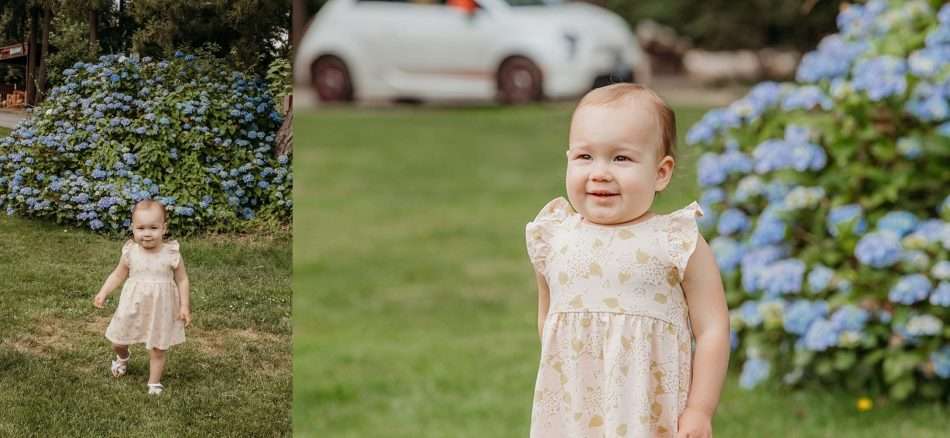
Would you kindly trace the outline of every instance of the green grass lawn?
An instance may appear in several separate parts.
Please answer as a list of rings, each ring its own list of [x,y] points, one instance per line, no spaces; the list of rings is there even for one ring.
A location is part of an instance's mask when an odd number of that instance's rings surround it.
[[[134,437],[282,437],[291,435],[292,371],[291,314],[291,245],[289,233],[273,236],[211,236],[180,239],[192,286],[193,325],[186,329],[187,342],[170,349],[163,382],[168,390],[159,398],[147,396],[148,356],[142,344],[133,346],[129,374],[120,379],[112,378],[109,369],[112,351],[103,334],[119,298],[118,288],[102,310],[93,307],[92,298],[116,264],[123,240],[2,214],[0,218],[0,428],[0,436],[87,437],[125,436]]]
[[[6,136],[10,133],[10,129],[2,127],[0,127],[0,137],[2,137]]]
[[[295,437],[526,437],[540,348],[536,329],[537,295],[524,247],[524,226],[547,201],[564,193],[564,153],[571,107],[564,104],[515,108],[430,109],[405,107],[373,110],[338,108],[296,115],[294,281],[294,415]],[[948,409],[938,406],[878,406],[870,412],[858,413],[853,395],[816,389],[793,393],[774,387],[748,392],[737,387],[737,366],[733,366],[713,427],[717,437],[796,437],[939,436],[950,427]],[[662,214],[685,205],[697,197],[693,167],[698,154],[681,145],[679,165],[670,188],[655,208]],[[704,109],[678,108],[680,139]]]

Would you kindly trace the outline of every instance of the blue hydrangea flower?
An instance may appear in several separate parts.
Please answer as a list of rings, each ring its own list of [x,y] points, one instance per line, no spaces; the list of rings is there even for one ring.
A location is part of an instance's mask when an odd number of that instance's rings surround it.
[[[839,232],[839,225],[851,222],[851,231],[855,234],[859,235],[865,232],[866,228],[866,223],[863,218],[862,213],[862,208],[857,204],[848,204],[832,208],[828,214],[827,219],[827,229],[831,235],[837,237]]]
[[[749,221],[745,213],[738,209],[730,208],[722,213],[719,220],[717,230],[720,235],[731,235],[736,233],[740,233],[749,227]]]
[[[911,231],[916,228],[918,221],[917,217],[912,213],[905,211],[894,211],[888,213],[880,219],[878,221],[877,226],[878,230],[885,230],[893,232],[901,237],[907,234]]]
[[[787,230],[787,226],[783,220],[778,216],[783,207],[781,204],[771,204],[760,215],[749,241],[756,246],[762,246],[776,244],[783,241]]]
[[[900,260],[902,249],[899,239],[893,233],[885,232],[872,232],[862,237],[859,241],[855,248],[855,255],[861,263],[876,268],[882,268],[890,266],[896,263]]]
[[[865,325],[870,318],[870,313],[866,310],[854,305],[848,304],[840,308],[831,315],[830,321],[833,328],[838,332],[845,331],[849,331],[858,332],[862,331]]]
[[[750,294],[761,289],[760,287],[762,274],[768,265],[781,258],[787,255],[788,251],[786,247],[774,245],[767,245],[769,246],[755,247],[747,251],[741,258],[741,274],[743,289]]]
[[[804,275],[805,267],[804,263],[800,260],[796,259],[786,259],[772,263],[761,272],[759,281],[759,285],[764,292],[766,297],[775,297],[787,294],[794,294],[800,292]]]
[[[950,282],[945,281],[941,281],[935,289],[931,293],[929,300],[930,303],[937,306],[950,307]]]
[[[909,305],[926,299],[931,291],[932,285],[927,277],[921,274],[903,275],[891,289],[888,295],[888,299],[892,302],[902,304]]]
[[[710,246],[713,252],[720,270],[725,273],[733,272],[743,256],[743,247],[737,242],[730,238],[722,236],[718,236],[710,242]]]
[[[723,202],[725,199],[725,191],[718,187],[713,187],[703,191],[700,197],[700,204],[704,205],[709,206]]]
[[[912,316],[907,322],[905,329],[910,335],[915,337],[926,336],[932,336],[940,334],[943,328],[943,324],[941,320],[933,315],[928,314]]]
[[[936,263],[935,263],[931,270],[931,274],[934,279],[941,280],[950,280],[950,261],[946,260],[942,260]]]
[[[797,300],[788,306],[785,312],[785,318],[783,322],[784,328],[786,332],[802,336],[807,332],[812,323],[826,316],[828,311],[828,306],[826,302],[822,300],[813,301],[807,300]]]
[[[834,270],[820,264],[816,264],[809,273],[807,279],[809,290],[813,293],[819,293],[825,291],[834,277]]]
[[[837,345],[839,333],[835,329],[834,325],[826,319],[819,318],[811,324],[801,342],[805,348],[812,351],[824,351],[829,348]]]
[[[905,110],[919,119],[923,121],[932,122],[938,122],[946,120],[950,114],[950,83],[939,84],[935,84],[928,82],[922,82],[917,84],[910,98],[905,102]]]
[[[714,153],[705,153],[700,158],[698,163],[697,172],[698,183],[703,187],[710,186],[715,186],[723,183],[727,177],[727,173],[725,167],[721,163],[718,155]]]
[[[783,202],[784,206],[791,210],[811,209],[817,206],[820,201],[825,197],[825,189],[821,187],[807,187],[799,186],[791,190],[786,196]]]
[[[827,111],[832,108],[832,101],[820,88],[810,85],[798,87],[792,89],[786,93],[781,106],[783,110],[790,111],[798,109],[809,110],[816,108],[820,108]]]
[[[871,101],[879,101],[891,96],[904,94],[907,87],[906,77],[907,69],[907,62],[901,58],[886,55],[860,61],[855,65],[853,73],[854,77],[852,84],[855,90],[866,92]]]
[[[763,318],[759,311],[757,302],[753,301],[746,301],[739,307],[739,314],[745,324],[750,327],[755,327],[762,323]]]
[[[768,361],[757,358],[750,358],[743,364],[743,368],[739,380],[740,387],[747,389],[751,389],[758,385],[763,381],[768,378],[770,370],[770,365]]]
[[[739,180],[734,195],[736,202],[746,202],[763,193],[765,189],[765,186],[761,178],[756,175],[748,175]]]
[[[868,49],[867,41],[847,41],[837,34],[833,34],[823,38],[815,51],[807,53],[802,59],[796,72],[796,79],[801,82],[817,82],[821,80],[828,80],[845,76],[849,73],[854,60]]]
[[[935,374],[942,378],[946,379],[950,378],[950,345],[945,345],[938,350],[931,353],[929,358],[934,367]]]

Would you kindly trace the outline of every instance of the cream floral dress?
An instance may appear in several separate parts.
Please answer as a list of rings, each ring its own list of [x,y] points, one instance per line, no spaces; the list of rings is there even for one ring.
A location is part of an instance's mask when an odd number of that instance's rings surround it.
[[[704,214],[696,202],[670,214],[654,216],[634,224],[607,226],[586,222],[563,197],[550,201],[526,228],[528,254],[536,270],[546,278],[550,291],[550,305],[543,329],[540,364],[534,394],[530,436],[541,438],[570,437],[662,437],[675,435],[679,415],[686,405],[691,375],[691,332],[685,298],[680,284],[689,258],[695,248],[698,236],[696,217]]]
[[[116,344],[127,345],[144,342],[147,349],[157,348],[163,350],[185,341],[184,322],[177,319],[180,303],[179,291],[174,280],[174,271],[180,262],[179,245],[176,240],[164,242],[158,251],[152,252],[146,250],[130,239],[123,245],[121,260],[129,269],[129,275],[122,289],[116,311],[105,333],[106,338]]]

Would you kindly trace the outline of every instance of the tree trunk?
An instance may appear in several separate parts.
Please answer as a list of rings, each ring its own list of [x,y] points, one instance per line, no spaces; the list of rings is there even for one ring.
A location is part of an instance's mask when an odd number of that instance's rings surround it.
[[[87,21],[89,29],[89,45],[90,55],[94,56],[98,55],[98,11],[92,7],[87,13]]]
[[[278,131],[275,148],[275,155],[278,156],[291,154],[293,150],[293,118],[292,95],[288,95],[284,99],[285,118],[281,126]]]
[[[25,90],[26,94],[25,98],[27,106],[34,106],[37,100],[36,95],[37,90],[35,78],[37,73],[38,56],[37,45],[37,38],[39,31],[39,22],[40,24],[39,9],[36,7],[31,7],[29,11],[29,21],[28,25],[29,29],[27,45],[28,47],[28,55],[26,73],[25,78],[26,86]]]
[[[48,67],[47,61],[49,50],[49,37],[51,29],[50,25],[52,17],[52,12],[49,6],[44,6],[41,29],[42,35],[42,45],[36,79],[37,85],[37,103],[42,102],[45,98],[47,85]]]
[[[298,46],[303,33],[305,25],[309,17],[305,0],[293,0],[292,11],[291,39],[292,49],[295,51]]]

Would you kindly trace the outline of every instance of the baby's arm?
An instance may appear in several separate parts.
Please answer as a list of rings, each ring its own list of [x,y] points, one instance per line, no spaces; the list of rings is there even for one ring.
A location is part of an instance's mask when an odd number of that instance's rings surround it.
[[[184,260],[180,260],[175,270],[175,280],[179,292],[180,300],[180,306],[178,319],[185,321],[185,326],[189,326],[191,322],[190,303],[190,283],[184,264]]]
[[[690,433],[690,436],[711,436],[711,419],[716,409],[727,370],[730,351],[729,344],[730,333],[728,312],[723,286],[718,267],[710,247],[700,234],[697,241],[696,247],[688,262],[682,286],[686,297],[692,329],[696,340],[696,348],[693,359],[692,376],[686,409],[680,419],[680,432]]]
[[[538,327],[539,337],[542,337],[544,321],[545,320],[549,309],[550,299],[550,291],[544,275],[536,272],[536,278],[538,290]]]
[[[128,267],[124,262],[120,261],[116,268],[112,271],[99,291],[94,298],[94,303],[95,307],[100,308],[104,307],[105,300],[112,291],[126,280],[129,272]]]

